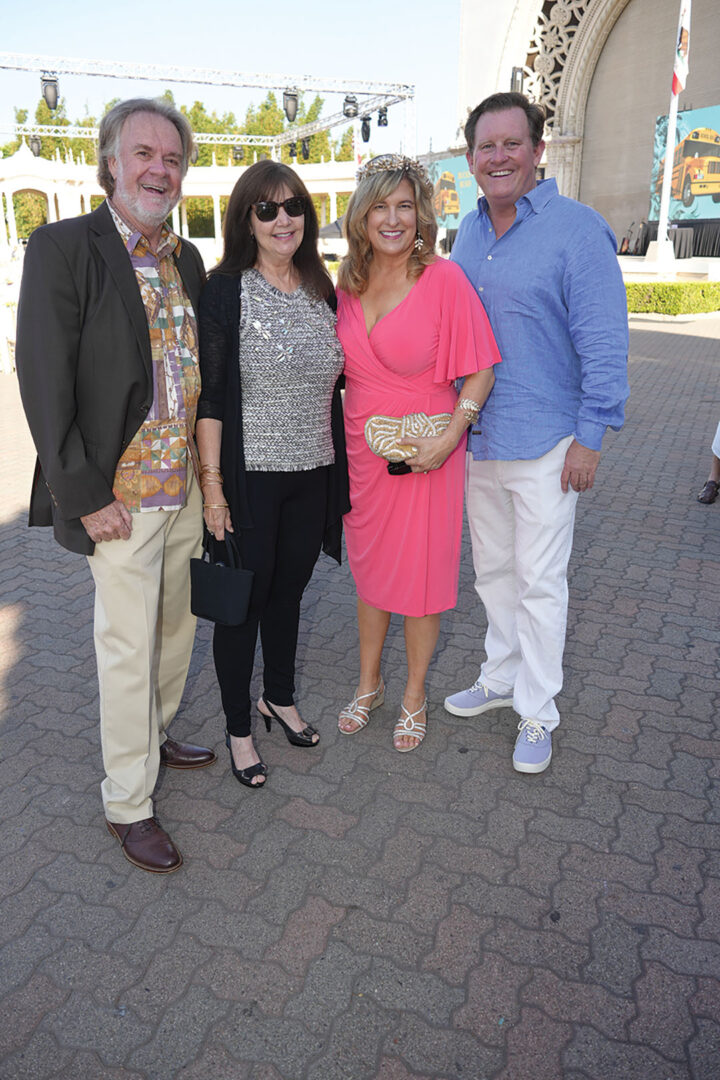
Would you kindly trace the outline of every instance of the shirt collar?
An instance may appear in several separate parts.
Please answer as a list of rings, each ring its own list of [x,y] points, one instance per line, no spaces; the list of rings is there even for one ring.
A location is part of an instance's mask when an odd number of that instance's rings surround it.
[[[558,194],[556,178],[552,177],[537,182],[536,186],[517,200],[516,205],[518,212],[518,219],[522,219],[530,212],[540,213],[551,199]],[[487,198],[483,195],[478,200],[478,212],[489,217]]]
[[[140,242],[146,250],[150,250],[147,238],[137,229],[133,229],[125,220],[108,197],[107,204],[117,229],[129,254],[134,254]],[[166,256],[174,254],[179,255],[180,251],[180,239],[167,225],[163,223],[160,242],[158,246],[157,255],[158,260]]]

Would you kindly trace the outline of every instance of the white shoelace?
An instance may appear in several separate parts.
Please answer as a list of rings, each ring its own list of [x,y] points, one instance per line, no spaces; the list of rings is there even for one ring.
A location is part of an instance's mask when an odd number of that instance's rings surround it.
[[[526,741],[534,745],[547,737],[548,733],[542,724],[532,719],[524,719],[519,722],[518,729],[520,733],[524,732]]]

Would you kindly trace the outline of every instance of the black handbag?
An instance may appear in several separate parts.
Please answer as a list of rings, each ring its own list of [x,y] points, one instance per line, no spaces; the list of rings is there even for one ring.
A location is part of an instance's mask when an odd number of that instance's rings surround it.
[[[206,531],[203,543],[203,557],[190,559],[191,591],[191,610],[194,615],[227,626],[240,625],[246,621],[255,571],[243,569],[236,539],[226,530],[224,543],[216,540]]]

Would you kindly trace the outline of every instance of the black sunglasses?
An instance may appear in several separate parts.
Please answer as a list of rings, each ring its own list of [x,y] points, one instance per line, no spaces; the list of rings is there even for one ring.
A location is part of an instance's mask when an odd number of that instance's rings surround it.
[[[262,222],[270,222],[275,220],[279,213],[281,207],[285,210],[286,214],[291,217],[298,217],[304,215],[306,209],[307,201],[305,197],[301,196],[294,196],[288,198],[281,202],[277,202],[272,200],[264,200],[251,205],[258,219]]]

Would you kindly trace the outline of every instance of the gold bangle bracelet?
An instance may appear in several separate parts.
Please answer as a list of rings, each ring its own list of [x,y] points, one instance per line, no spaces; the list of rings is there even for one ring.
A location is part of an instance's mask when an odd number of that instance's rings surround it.
[[[213,504],[203,503],[203,509],[227,509],[229,508],[227,503],[219,504]]]
[[[472,427],[477,421],[479,416],[479,412],[474,410],[470,410],[460,406],[456,406],[456,411],[460,411],[467,422]]]

